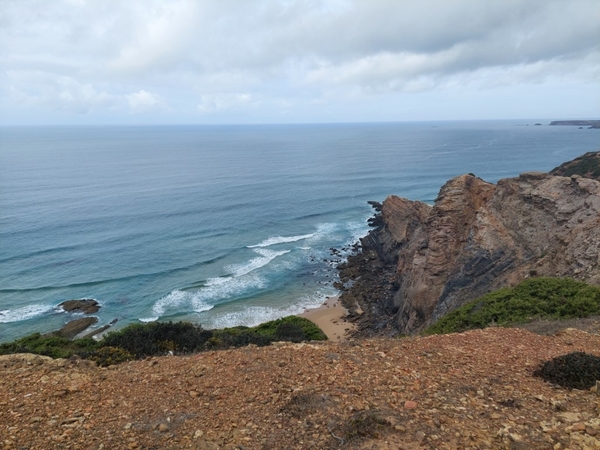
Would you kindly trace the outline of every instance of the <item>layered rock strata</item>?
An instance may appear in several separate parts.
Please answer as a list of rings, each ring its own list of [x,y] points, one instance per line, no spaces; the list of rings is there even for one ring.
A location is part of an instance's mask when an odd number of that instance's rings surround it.
[[[371,222],[376,228],[361,240],[362,250],[339,269],[343,286],[342,302],[353,314],[359,308],[364,312],[358,320],[359,328],[366,334],[401,334],[418,332],[448,312],[495,289],[516,284],[530,276],[570,277],[600,285],[600,182],[574,174],[568,177],[535,172],[501,180],[495,185],[471,175],[463,175],[450,180],[442,188],[433,206],[392,196],[375,208],[381,210]]]

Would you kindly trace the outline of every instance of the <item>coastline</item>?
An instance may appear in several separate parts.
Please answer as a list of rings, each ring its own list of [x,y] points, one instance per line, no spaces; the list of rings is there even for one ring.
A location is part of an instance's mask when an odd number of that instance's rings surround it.
[[[305,318],[315,323],[327,336],[330,341],[335,342],[344,342],[348,337],[349,332],[355,329],[355,325],[343,319],[349,313],[341,304],[338,296],[330,297],[319,307],[306,310],[297,316]]]

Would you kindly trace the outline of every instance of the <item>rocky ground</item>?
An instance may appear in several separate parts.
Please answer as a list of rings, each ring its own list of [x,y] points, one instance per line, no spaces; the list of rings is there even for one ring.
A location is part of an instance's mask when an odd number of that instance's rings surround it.
[[[0,447],[10,449],[328,449],[575,449],[600,448],[600,397],[593,391],[568,391],[531,376],[539,362],[577,350],[600,355],[600,335],[570,329],[553,336],[538,335],[522,329],[489,328],[460,334],[396,339],[350,340],[344,343],[286,344],[204,353],[191,356],[164,356],[101,369],[84,360],[54,360],[32,355],[0,356]]]

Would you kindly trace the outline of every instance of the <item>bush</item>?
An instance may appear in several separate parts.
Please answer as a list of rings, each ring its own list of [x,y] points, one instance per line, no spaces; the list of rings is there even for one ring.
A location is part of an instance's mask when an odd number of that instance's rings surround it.
[[[23,353],[33,353],[58,358],[68,358],[75,354],[95,361],[101,366],[116,364],[128,360],[166,354],[170,352],[182,354],[214,349],[224,349],[249,345],[265,346],[276,340],[299,342],[306,340],[324,340],[328,337],[314,324],[306,319],[295,316],[289,316],[284,318],[268,322],[252,328],[241,326],[217,330],[205,330],[200,325],[184,322],[155,322],[144,324],[131,324],[118,331],[109,332],[99,343],[90,338],[71,340],[65,338],[37,333],[9,343],[0,344],[0,354]]]
[[[457,332],[494,325],[508,326],[513,324],[529,322],[536,319],[564,319],[586,317],[590,315],[600,314],[600,287],[588,285],[585,283],[565,278],[547,278],[541,277],[528,279],[513,288],[505,288],[494,291],[447,314],[424,332],[428,334],[439,334]]]
[[[213,336],[213,331],[204,329],[199,325],[183,322],[154,322],[146,324],[132,324],[119,331],[108,333],[101,343],[101,347],[118,347],[125,350],[137,358],[165,354],[171,351],[175,353],[189,353],[203,349],[204,344]]]
[[[60,337],[47,335],[42,335],[38,333],[33,334],[9,343],[0,344],[0,354],[30,353],[57,358],[68,358],[76,354],[81,355],[87,353],[96,349],[98,345],[93,339],[80,339],[72,341],[68,339]]]
[[[306,340],[306,335],[304,329],[299,325],[295,323],[283,322],[276,327],[275,334],[275,339],[279,341],[288,341],[298,343]]]
[[[534,376],[540,377],[546,381],[568,388],[577,389],[588,389],[595,385],[597,380],[600,380],[600,358],[583,352],[575,352],[557,357],[549,361],[543,362],[534,373]]]
[[[267,346],[274,340],[268,336],[261,335],[254,332],[250,329],[241,331],[228,329],[222,330],[215,330],[215,335],[213,339],[207,347],[217,349],[226,349],[232,347],[243,347],[251,344],[259,346]]]
[[[277,331],[281,325],[282,327],[280,331],[282,338],[286,331],[292,333],[296,339],[300,333],[297,328],[301,329],[304,334],[304,338],[301,340],[327,340],[327,337],[321,329],[315,324],[309,320],[298,316],[288,316],[283,318],[267,322],[250,329],[259,334],[272,337],[278,340],[289,340],[287,339],[277,339]]]
[[[98,366],[105,367],[117,364],[135,359],[133,355],[124,349],[117,347],[106,346],[83,356],[86,359],[94,361]]]

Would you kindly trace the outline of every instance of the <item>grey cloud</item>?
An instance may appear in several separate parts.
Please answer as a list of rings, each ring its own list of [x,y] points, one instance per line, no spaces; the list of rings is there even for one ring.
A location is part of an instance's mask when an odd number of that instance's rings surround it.
[[[86,113],[102,107],[127,112],[170,111],[174,103],[197,113],[258,108],[261,103],[291,105],[302,99],[308,104],[322,103],[326,98],[379,95],[389,92],[421,92],[467,84],[480,87],[541,82],[548,79],[567,79],[572,83],[597,83],[600,59],[600,3],[596,0],[421,0],[417,1],[383,0],[258,0],[254,1],[220,0],[144,0],[123,2],[116,0],[4,0],[0,12],[0,68],[12,87],[0,94],[5,98],[18,98],[23,108],[34,104]]]

